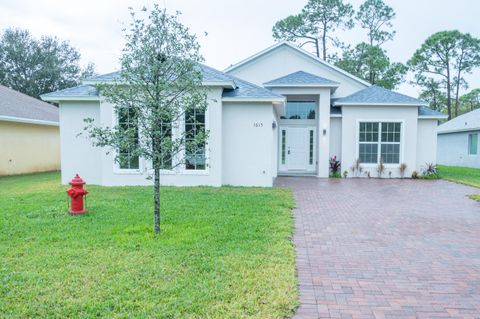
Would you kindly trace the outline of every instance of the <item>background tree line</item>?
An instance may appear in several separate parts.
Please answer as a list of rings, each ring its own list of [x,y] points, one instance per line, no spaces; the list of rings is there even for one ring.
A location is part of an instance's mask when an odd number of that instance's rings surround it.
[[[33,37],[28,30],[9,28],[4,31],[0,36],[0,84],[21,92],[31,96],[37,98],[42,94],[75,86],[80,84],[81,80],[87,77],[94,75],[94,65],[90,62],[84,69],[80,65],[80,53],[66,41],[62,41],[54,37],[44,36],[38,39]]]
[[[421,46],[406,63],[392,62],[383,46],[388,41],[393,41],[396,33],[392,22],[396,16],[395,11],[382,0],[367,0],[355,11],[352,5],[342,0],[309,0],[306,6],[297,14],[291,15],[275,23],[272,30],[274,39],[292,41],[301,46],[311,44],[317,56],[370,83],[390,89],[394,89],[404,82],[407,72],[412,72],[415,80],[411,83],[422,88],[420,97],[428,102],[433,109],[444,112],[451,118],[480,107],[480,88],[475,88],[468,92],[469,85],[463,76],[480,67],[480,40],[467,33],[462,33],[456,30],[438,32],[428,37]],[[354,26],[358,26],[365,32],[366,41],[353,45],[347,45],[336,36],[336,30],[351,30]],[[461,95],[461,91],[467,92]]]

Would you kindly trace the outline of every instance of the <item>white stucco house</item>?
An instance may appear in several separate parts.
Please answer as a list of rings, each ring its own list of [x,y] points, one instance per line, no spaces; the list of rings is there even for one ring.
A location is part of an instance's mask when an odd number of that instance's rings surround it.
[[[270,186],[278,175],[310,175],[320,177],[329,177],[329,158],[335,156],[342,162],[342,171],[347,171],[360,158],[365,176],[369,170],[374,177],[379,160],[383,158],[386,168],[385,177],[398,177],[401,163],[407,164],[406,177],[429,161],[436,163],[437,123],[444,115],[426,108],[426,102],[374,86],[326,62],[288,42],[280,42],[228,68],[222,72],[202,65],[204,84],[209,90],[209,106],[196,125],[204,125],[210,133],[207,146],[195,160],[174,170],[165,169],[160,177],[163,185],[213,185]],[[148,185],[153,182],[145,178],[150,174],[149,163],[139,158],[129,159],[126,165],[118,165],[112,156],[101,149],[92,147],[88,140],[77,136],[84,126],[83,119],[89,117],[104,125],[111,125],[117,120],[111,106],[99,97],[95,87],[95,83],[112,81],[119,72],[91,78],[80,86],[43,95],[44,100],[57,102],[60,106],[62,180],[64,184],[78,172],[88,183],[106,185]]]
[[[480,128],[480,109],[478,109],[459,116],[439,126],[438,131],[438,163],[444,165],[469,167],[476,168],[480,168],[479,140]]]

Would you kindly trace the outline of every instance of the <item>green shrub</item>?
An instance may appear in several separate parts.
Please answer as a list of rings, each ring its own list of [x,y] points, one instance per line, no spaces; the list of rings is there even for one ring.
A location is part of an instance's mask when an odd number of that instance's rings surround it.
[[[342,176],[340,172],[338,171],[336,172],[334,172],[330,174],[330,178],[341,178]]]

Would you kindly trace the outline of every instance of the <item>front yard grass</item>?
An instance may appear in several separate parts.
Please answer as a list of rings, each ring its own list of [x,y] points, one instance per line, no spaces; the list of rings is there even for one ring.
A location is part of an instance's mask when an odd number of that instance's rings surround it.
[[[178,188],[166,187],[162,189],[162,234],[156,239],[153,234],[153,189],[149,187],[110,187],[88,186],[88,214],[84,216],[70,216],[64,213],[67,208],[66,187],[59,184],[59,173],[39,174],[0,178],[0,313],[6,318],[94,318],[283,318],[291,315],[297,304],[297,295],[293,244],[290,240],[293,230],[291,209],[295,203],[289,190],[268,188],[214,188],[204,187]]]
[[[480,169],[462,167],[448,166],[438,165],[438,169],[441,176],[444,179],[474,187],[480,188]],[[480,201],[480,194],[474,194],[469,196],[471,198],[475,200]]]
[[[480,188],[480,169],[470,168],[464,167],[448,166],[438,165],[438,170],[442,178],[455,182],[460,183],[471,186]]]

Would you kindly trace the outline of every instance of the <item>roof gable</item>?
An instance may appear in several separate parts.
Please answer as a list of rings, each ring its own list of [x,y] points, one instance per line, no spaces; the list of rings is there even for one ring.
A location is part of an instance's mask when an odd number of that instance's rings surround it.
[[[373,85],[350,95],[339,99],[335,101],[335,105],[401,105],[422,106],[426,106],[427,102],[406,95],[383,88],[378,86]]]
[[[228,73],[232,73],[262,57],[266,56],[272,52],[280,49],[283,47],[287,47],[293,50],[312,61],[329,69],[332,71],[342,75],[364,86],[369,86],[370,84],[366,81],[359,78],[321,59],[307,51],[299,47],[294,44],[287,41],[281,41],[241,61],[225,69],[224,72]]]
[[[58,122],[59,118],[59,113],[57,107],[27,95],[4,86],[0,85],[0,117],[9,118],[13,121],[15,119],[24,119],[49,122]]]
[[[299,85],[306,86],[314,86],[333,87],[337,87],[340,83],[335,81],[306,72],[302,71],[298,71],[264,83],[264,86],[268,87],[283,86],[295,86]]]
[[[439,134],[465,131],[480,130],[480,109],[477,109],[470,112],[461,115],[449,121],[444,123],[438,127],[438,132]]]

